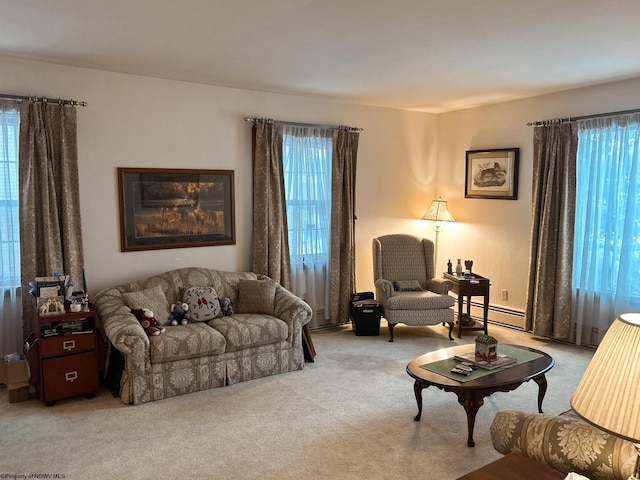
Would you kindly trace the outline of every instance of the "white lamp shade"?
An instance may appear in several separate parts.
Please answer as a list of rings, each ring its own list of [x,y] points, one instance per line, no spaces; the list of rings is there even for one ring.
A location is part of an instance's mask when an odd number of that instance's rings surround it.
[[[630,313],[620,315],[609,328],[593,357],[571,401],[571,406],[576,413],[590,423],[617,436],[636,443],[640,442],[640,313]]]
[[[455,221],[448,209],[447,202],[443,200],[440,196],[438,199],[434,200],[425,214],[422,218],[423,220],[442,221],[447,221],[451,222]]]

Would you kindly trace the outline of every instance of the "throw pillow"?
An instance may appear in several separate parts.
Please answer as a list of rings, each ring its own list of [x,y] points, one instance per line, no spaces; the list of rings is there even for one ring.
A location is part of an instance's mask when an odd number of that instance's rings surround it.
[[[207,321],[222,316],[221,308],[216,290],[212,287],[206,286],[201,286],[197,287],[191,287],[185,290],[183,297],[183,302],[189,306],[188,312],[190,316],[190,321],[200,322]]]
[[[141,309],[146,308],[153,312],[156,319],[161,325],[165,326],[170,324],[169,315],[170,317],[170,309],[168,301],[164,292],[161,286],[159,285],[141,291],[127,292],[122,294],[124,301],[130,309]]]
[[[401,280],[393,282],[394,288],[397,291],[421,291],[422,289],[421,285],[420,285],[419,281],[415,280]]]
[[[240,279],[238,287],[238,298],[236,311],[239,313],[253,313],[273,315],[274,310],[276,286],[275,282],[268,280],[244,280]]]

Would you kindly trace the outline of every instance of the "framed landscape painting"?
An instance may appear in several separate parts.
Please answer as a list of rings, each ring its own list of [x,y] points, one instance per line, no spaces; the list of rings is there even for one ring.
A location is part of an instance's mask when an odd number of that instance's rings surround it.
[[[234,181],[234,170],[165,169],[145,168],[117,168],[119,197],[121,251],[134,251],[156,249],[192,247],[235,244]]]
[[[480,150],[466,151],[465,198],[474,198],[517,200],[518,186],[518,174],[519,148],[510,148],[506,149]]]

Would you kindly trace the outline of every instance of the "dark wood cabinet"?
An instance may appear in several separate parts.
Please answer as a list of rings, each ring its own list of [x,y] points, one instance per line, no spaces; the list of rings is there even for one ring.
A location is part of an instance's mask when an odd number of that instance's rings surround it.
[[[34,304],[32,316],[32,332],[27,343],[29,363],[31,368],[33,381],[40,400],[49,406],[54,405],[57,400],[83,395],[89,398],[93,397],[99,388],[98,341],[93,306],[90,304],[88,311],[74,312],[67,311],[59,314],[41,315]]]

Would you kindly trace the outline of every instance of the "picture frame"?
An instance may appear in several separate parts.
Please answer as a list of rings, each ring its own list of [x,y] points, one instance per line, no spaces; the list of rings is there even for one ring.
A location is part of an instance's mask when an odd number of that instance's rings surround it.
[[[121,252],[147,250],[236,244],[235,231],[234,170],[131,168],[118,167],[117,172],[119,199]]]
[[[504,148],[502,149],[474,150],[466,151],[465,198],[517,200],[518,192],[519,148]]]

